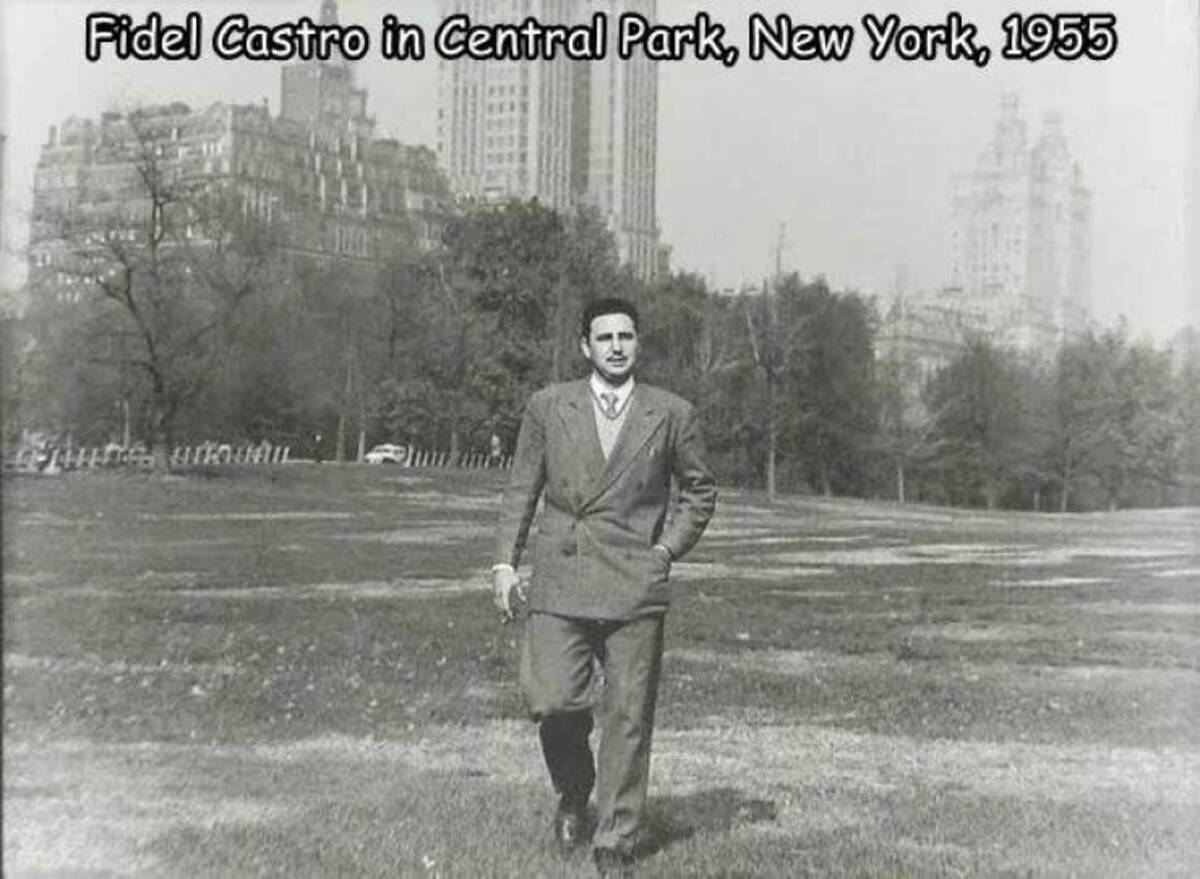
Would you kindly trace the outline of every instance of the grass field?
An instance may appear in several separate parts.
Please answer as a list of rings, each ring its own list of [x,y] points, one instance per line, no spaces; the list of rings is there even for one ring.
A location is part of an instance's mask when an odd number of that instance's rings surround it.
[[[102,474],[4,480],[4,875],[9,876],[591,876],[588,860],[561,861],[548,840],[554,802],[515,686],[517,627],[499,625],[486,588],[498,475],[299,465],[268,471],[168,477]],[[716,519],[694,553],[677,566],[651,782],[651,851],[638,872],[647,876],[1187,876],[1200,870],[1200,510],[1069,516],[999,514],[799,498],[768,505],[746,494],[723,492]]]

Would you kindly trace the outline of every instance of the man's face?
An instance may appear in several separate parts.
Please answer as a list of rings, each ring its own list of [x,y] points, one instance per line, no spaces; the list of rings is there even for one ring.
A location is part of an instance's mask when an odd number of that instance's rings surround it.
[[[631,375],[638,355],[638,344],[637,333],[631,318],[623,312],[598,316],[593,319],[588,337],[580,340],[582,351],[602,379],[613,386],[623,384]]]

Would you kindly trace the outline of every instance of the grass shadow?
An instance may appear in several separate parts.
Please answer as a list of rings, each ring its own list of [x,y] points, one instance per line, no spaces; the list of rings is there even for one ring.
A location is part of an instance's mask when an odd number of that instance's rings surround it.
[[[652,798],[647,806],[646,829],[638,851],[645,856],[653,855],[699,834],[724,834],[742,826],[777,819],[778,806],[771,800],[750,797],[733,787],[720,787],[698,791],[684,796],[666,796]]]

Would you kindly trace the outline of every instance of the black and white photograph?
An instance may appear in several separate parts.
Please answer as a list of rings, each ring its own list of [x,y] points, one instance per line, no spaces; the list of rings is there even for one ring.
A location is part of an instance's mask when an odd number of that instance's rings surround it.
[[[1184,877],[1200,869],[1200,0],[1080,0],[1072,5],[989,0],[721,0],[0,0],[0,336],[3,875],[18,877]]]

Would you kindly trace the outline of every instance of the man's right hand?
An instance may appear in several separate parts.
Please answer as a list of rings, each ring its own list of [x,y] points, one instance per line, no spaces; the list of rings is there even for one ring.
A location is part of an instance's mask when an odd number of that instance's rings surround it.
[[[518,600],[523,603],[525,599],[524,590],[520,582],[519,574],[510,566],[498,566],[493,572],[493,594],[495,605],[502,615],[504,623],[515,619],[516,609],[512,602],[514,591]]]

